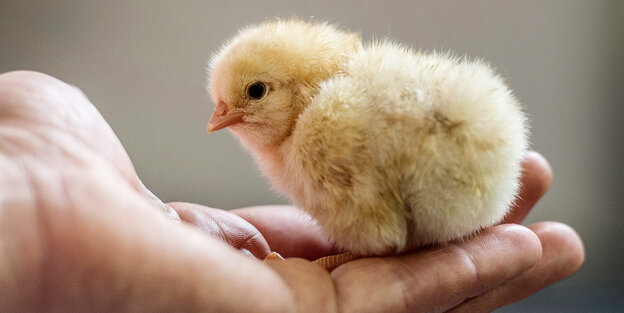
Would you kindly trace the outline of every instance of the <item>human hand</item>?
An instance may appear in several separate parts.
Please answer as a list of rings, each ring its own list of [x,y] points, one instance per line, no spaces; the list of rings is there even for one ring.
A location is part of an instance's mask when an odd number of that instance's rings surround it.
[[[294,258],[283,261],[259,262],[232,249],[229,244],[262,258],[272,248],[287,256],[317,257],[335,252],[309,219],[288,207],[247,209],[230,213],[188,204],[171,204],[186,223],[171,221],[179,216],[143,187],[123,149],[106,123],[79,91],[50,77],[35,73],[23,72],[0,75],[0,262],[0,311],[148,311],[152,310],[258,312],[301,311],[443,311],[454,307],[471,311],[488,310],[517,299],[575,271],[583,260],[581,241],[572,230],[560,224],[538,224],[529,229],[519,226],[503,225],[492,228],[473,238],[444,248],[425,249],[397,257],[361,259],[345,264],[330,274],[309,261]],[[530,196],[525,196],[525,203],[509,217],[510,221],[520,220],[532,205]],[[547,184],[527,183],[538,191]],[[215,233],[216,227],[221,229],[221,238],[205,235]],[[190,222],[206,232],[187,226]]]
[[[320,273],[306,261],[296,260],[287,265],[279,261],[270,261],[272,266],[288,274],[297,273],[296,278],[289,281],[303,295],[309,296],[316,293],[319,299],[328,299],[343,311],[378,311],[391,312],[416,311],[487,312],[522,299],[553,283],[570,275],[578,269],[584,259],[584,251],[578,235],[568,226],[554,222],[544,222],[531,225],[526,228],[514,224],[520,224],[548,188],[552,178],[551,168],[543,157],[535,152],[528,152],[523,163],[522,187],[518,201],[500,225],[486,230],[473,238],[444,247],[421,249],[396,257],[359,259],[345,264],[329,274],[330,279],[316,280],[335,284],[335,290],[328,285],[321,289],[307,280],[325,273]],[[290,206],[262,206],[229,211],[242,217],[256,227],[273,250],[286,257],[297,257],[310,260],[339,253],[327,240],[308,215]],[[184,204],[184,212],[204,212],[213,210],[198,205]],[[332,290],[335,294],[327,293],[318,295],[320,290]]]

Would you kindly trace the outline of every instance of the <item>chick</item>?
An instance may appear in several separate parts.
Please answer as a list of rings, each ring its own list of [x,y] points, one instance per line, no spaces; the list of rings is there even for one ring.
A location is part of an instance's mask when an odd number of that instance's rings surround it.
[[[326,23],[313,23],[296,20],[276,20],[242,30],[214,56],[209,66],[209,90],[216,107],[207,127],[209,132],[228,127],[251,152],[264,175],[272,182],[273,186],[310,214],[338,247],[359,255],[387,255],[426,245],[445,242],[470,235],[501,220],[514,200],[518,188],[523,154],[527,146],[526,119],[518,102],[500,77],[484,62],[457,58],[447,54],[417,52],[388,41],[373,42],[363,46],[359,35],[343,31]]]

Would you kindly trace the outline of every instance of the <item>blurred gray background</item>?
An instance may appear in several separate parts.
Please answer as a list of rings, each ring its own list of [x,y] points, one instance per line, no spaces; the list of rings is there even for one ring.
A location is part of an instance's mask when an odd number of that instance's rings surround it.
[[[275,17],[300,17],[331,21],[351,30],[361,32],[364,39],[387,37],[424,50],[441,49],[486,59],[493,64],[516,92],[531,118],[533,147],[550,159],[556,177],[550,190],[526,221],[557,220],[573,226],[583,238],[587,249],[587,262],[577,274],[519,303],[503,308],[499,312],[624,312],[624,215],[622,204],[624,198],[624,1],[298,1],[56,1],[0,1],[0,72],[18,69],[38,70],[53,75],[82,89],[102,113],[124,144],[145,184],[164,201],[188,201],[226,209],[262,204],[286,203],[274,193],[232,135],[225,131],[207,135],[204,128],[214,106],[205,93],[205,64],[211,53],[242,26]]]

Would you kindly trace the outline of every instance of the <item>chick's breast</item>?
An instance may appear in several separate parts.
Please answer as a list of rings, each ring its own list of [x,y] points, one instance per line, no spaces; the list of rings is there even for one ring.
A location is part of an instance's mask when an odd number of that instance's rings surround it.
[[[356,253],[369,255],[393,253],[427,244],[443,242],[462,237],[500,221],[515,198],[521,169],[520,163],[527,145],[525,118],[518,103],[501,79],[486,65],[477,61],[459,60],[448,55],[415,53],[392,43],[377,43],[354,54],[344,68],[344,72],[321,84],[319,92],[298,119],[290,144],[286,148],[286,165],[290,173],[298,173],[295,184],[299,191],[292,194],[294,200],[314,217],[339,247]]]

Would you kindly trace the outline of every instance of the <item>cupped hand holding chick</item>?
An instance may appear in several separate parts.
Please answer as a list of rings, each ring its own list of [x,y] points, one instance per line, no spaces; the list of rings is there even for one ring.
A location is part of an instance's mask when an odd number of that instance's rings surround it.
[[[450,308],[463,312],[487,311],[518,300],[575,272],[584,258],[581,240],[569,227],[555,222],[540,223],[526,228],[513,225],[500,225],[459,243],[382,258],[366,258],[351,262],[330,273],[302,259],[289,259],[283,262],[259,262],[236,251],[244,248],[260,258],[268,252],[268,246],[288,257],[312,258],[336,252],[312,222],[289,206],[243,209],[228,212],[192,204],[171,203],[168,212],[180,217],[184,223],[173,222],[167,218],[161,201],[144,188],[122,146],[102,117],[83,94],[57,79],[34,72],[14,72],[0,75],[0,169],[0,213],[2,260],[0,264],[0,286],[7,286],[0,294],[0,312],[61,311],[65,312],[106,311],[272,312],[391,312],[444,310]],[[538,154],[530,153],[524,163],[522,197],[505,221],[518,223],[548,187],[550,172],[546,162]]]
[[[527,146],[527,125],[519,104],[503,81],[483,62],[456,58],[446,54],[415,52],[389,41],[375,42],[363,46],[358,35],[342,31],[328,24],[290,20],[270,22],[244,29],[213,58],[210,67],[210,92],[216,107],[207,129],[213,131],[228,127],[252,153],[261,169],[276,189],[288,196],[315,219],[333,242],[341,249],[361,255],[387,255],[430,244],[442,243],[470,235],[501,220],[515,199],[521,168],[520,164]]]

